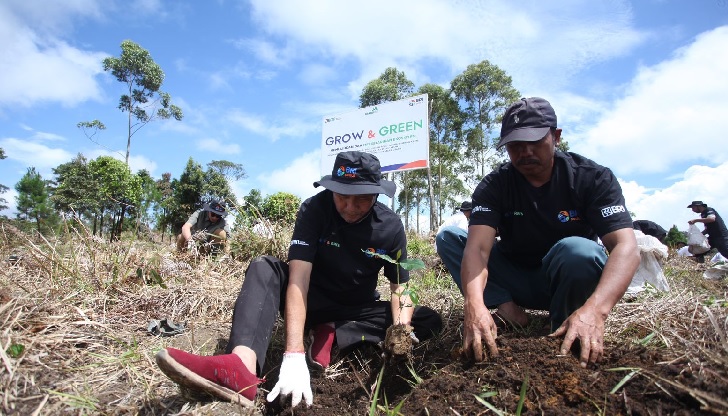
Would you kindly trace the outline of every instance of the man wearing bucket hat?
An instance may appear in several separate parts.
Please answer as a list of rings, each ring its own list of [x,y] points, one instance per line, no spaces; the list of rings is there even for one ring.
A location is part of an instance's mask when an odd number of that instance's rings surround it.
[[[476,188],[472,197],[473,207],[462,265],[460,285],[464,295],[464,352],[478,361],[499,354],[496,344],[497,328],[489,309],[496,309],[500,317],[515,325],[526,325],[529,319],[523,308],[549,311],[552,336],[563,337],[559,353],[565,355],[574,346],[579,345],[581,366],[600,361],[604,352],[604,325],[609,312],[624,294],[640,262],[640,255],[620,185],[611,171],[578,154],[556,150],[562,136],[555,113],[549,102],[542,98],[524,98],[510,106],[504,114],[498,148],[505,147],[510,160],[486,176]],[[599,237],[610,255],[596,242]],[[496,229],[501,239],[496,242]]]
[[[231,232],[225,218],[227,214],[225,207],[222,203],[216,200],[213,200],[208,203],[205,203],[202,208],[194,212],[183,226],[177,240],[177,250],[184,251],[192,244],[199,243],[201,251],[205,254],[223,252],[228,252],[227,238]]]
[[[728,258],[728,230],[722,218],[715,209],[710,207],[702,201],[693,201],[686,208],[691,208],[693,212],[700,214],[700,218],[692,219],[687,222],[692,225],[700,221],[704,226],[704,232],[707,236],[709,245],[717,250],[724,257]]]
[[[378,343],[384,339],[387,328],[393,324],[406,324],[413,328],[412,336],[421,341],[440,331],[442,323],[438,312],[423,306],[414,306],[402,287],[409,279],[408,271],[375,255],[382,254],[401,261],[407,258],[405,230],[399,217],[377,199],[378,194],[394,197],[395,183],[382,179],[379,160],[372,154],[352,151],[338,154],[331,174],[314,183],[314,187],[323,186],[324,190],[303,202],[298,212],[286,263],[272,256],[258,257],[251,262],[235,305],[232,326],[226,354],[217,356],[198,356],[171,348],[163,349],[157,356],[158,366],[173,380],[189,388],[204,391],[222,399],[248,404],[255,399],[259,375],[263,370],[271,333],[279,312],[283,313],[285,321],[285,349],[277,383],[267,396],[268,401],[291,394],[293,407],[303,399],[308,406],[313,402],[308,364],[320,370],[330,365],[332,347],[335,341],[341,351],[363,342]],[[391,301],[380,301],[376,289],[379,271],[383,269],[392,293]],[[307,329],[313,334],[307,348],[303,339]]]

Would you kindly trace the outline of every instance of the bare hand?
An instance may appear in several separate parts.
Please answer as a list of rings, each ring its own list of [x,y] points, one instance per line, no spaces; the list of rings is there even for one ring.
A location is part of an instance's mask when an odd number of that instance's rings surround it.
[[[474,359],[477,363],[485,360],[487,356],[494,357],[498,356],[498,350],[495,341],[497,337],[497,328],[489,310],[481,303],[480,305],[470,306],[466,305],[464,309],[464,338],[463,353],[467,359]],[[483,342],[485,342],[487,349],[487,355],[483,350]]]
[[[589,364],[594,364],[602,360],[604,352],[603,338],[604,334],[604,318],[592,308],[587,306],[583,306],[571,314],[556,331],[549,335],[553,337],[564,336],[564,340],[561,345],[559,354],[566,355],[571,348],[574,341],[578,338],[581,346],[580,361],[581,366],[585,367]]]

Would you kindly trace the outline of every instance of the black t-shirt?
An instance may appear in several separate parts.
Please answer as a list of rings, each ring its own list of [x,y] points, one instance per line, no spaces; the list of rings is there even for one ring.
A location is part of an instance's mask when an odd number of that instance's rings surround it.
[[[543,257],[558,240],[571,236],[579,236],[594,240],[617,229],[632,228],[632,220],[626,208],[621,188],[616,178],[610,170],[578,154],[556,151],[551,181],[540,187],[533,187],[509,162],[502,165],[484,178],[473,193],[473,207],[469,225],[487,225],[498,229],[501,239],[497,246],[509,260],[531,267],[540,265]]]
[[[399,267],[399,277],[396,265],[366,252],[375,252],[388,255],[391,259],[397,259],[399,253],[399,261],[407,259],[406,238],[403,225],[399,217],[383,204],[376,202],[369,214],[358,223],[350,224],[344,221],[335,209],[332,191],[325,190],[303,202],[298,212],[288,256],[289,260],[301,260],[313,263],[309,290],[319,291],[340,303],[355,304],[373,301],[379,272],[384,267],[384,274],[391,283],[406,283],[409,279],[409,272]]]
[[[715,215],[715,221],[710,223],[705,223],[705,228],[707,232],[708,236],[709,243],[712,241],[717,241],[725,239],[728,239],[728,231],[725,224],[723,220],[716,210],[708,206],[701,214],[701,218],[706,218],[711,215]]]

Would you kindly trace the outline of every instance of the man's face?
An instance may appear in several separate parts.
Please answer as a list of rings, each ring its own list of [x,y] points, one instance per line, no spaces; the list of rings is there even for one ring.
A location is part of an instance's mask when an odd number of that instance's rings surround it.
[[[348,223],[356,223],[366,216],[376,201],[377,194],[351,195],[343,195],[334,192],[333,197],[336,209],[340,216]]]
[[[692,206],[691,207],[692,211],[696,213],[701,213],[702,211],[702,206],[694,205]]]
[[[537,178],[550,177],[551,171],[553,165],[555,148],[560,141],[561,129],[550,130],[542,139],[534,142],[522,141],[516,141],[508,143],[505,146],[513,166],[522,174],[527,178]]]
[[[208,217],[210,221],[214,223],[215,222],[220,221],[218,220],[222,217],[221,216],[217,214],[210,211],[208,211]]]

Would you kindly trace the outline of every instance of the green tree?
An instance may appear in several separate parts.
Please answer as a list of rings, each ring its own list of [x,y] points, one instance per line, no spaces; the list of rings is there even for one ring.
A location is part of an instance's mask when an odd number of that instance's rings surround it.
[[[673,225],[669,230],[666,236],[665,240],[665,244],[671,247],[677,247],[678,243],[682,243],[687,244],[687,237],[685,233],[678,230],[677,226]]]
[[[110,156],[101,156],[89,163],[89,168],[94,178],[99,184],[99,199],[103,208],[108,209],[113,213],[111,236],[111,241],[119,239],[123,226],[125,217],[129,207],[138,207],[141,199],[141,185],[140,180],[136,175],[132,175],[126,164]]]
[[[0,210],[4,210],[8,208],[8,206],[6,205],[8,201],[0,196]],[[0,194],[6,193],[9,188],[6,186],[2,184],[0,184]],[[4,152],[4,149],[0,148],[0,160],[7,158]]]
[[[162,233],[162,239],[167,230],[173,223],[171,214],[175,209],[175,202],[172,185],[171,177],[171,173],[167,172],[162,174],[162,178],[156,181],[156,186],[160,195],[159,214],[157,217],[157,227]]]
[[[414,89],[414,83],[408,79],[405,73],[393,67],[389,67],[377,78],[367,83],[363,89],[360,98],[360,108],[372,106],[387,102],[399,100],[413,95]],[[397,181],[397,176],[404,178],[400,175],[393,175],[393,180]],[[394,209],[394,199],[392,199],[392,209]]]
[[[241,208],[242,218],[245,223],[249,225],[255,222],[258,218],[262,216],[262,208],[264,199],[259,189],[251,189],[248,195],[243,198],[243,203]]]
[[[215,160],[207,164],[208,169],[212,170],[217,172],[227,179],[228,181],[233,180],[238,180],[242,179],[246,177],[246,172],[242,164],[235,163],[225,160]]]
[[[201,201],[205,184],[205,173],[200,164],[196,162],[190,157],[186,166],[179,179],[175,179],[171,182],[173,203],[168,206],[170,211],[168,220],[173,232],[177,234],[191,213],[198,208]]]
[[[463,165],[471,171],[466,177],[471,178],[473,186],[482,179],[498,157],[493,134],[500,122],[505,109],[519,98],[520,94],[512,85],[512,79],[500,68],[485,60],[477,64],[470,64],[463,73],[455,77],[451,83],[451,90],[457,100],[465,103],[464,112],[466,116],[465,135],[467,142],[465,149],[465,156],[471,162]]]
[[[71,215],[79,219],[93,220],[93,233],[96,234],[101,206],[99,202],[99,184],[93,176],[90,170],[87,159],[80,153],[69,162],[60,165],[53,169],[55,177],[54,183],[55,187],[51,196],[52,201],[56,210],[67,215]]]
[[[160,91],[165,75],[161,68],[153,59],[147,50],[130,40],[124,40],[121,44],[122,51],[120,57],[108,57],[103,60],[103,71],[110,71],[117,80],[125,84],[126,91],[120,98],[118,107],[122,112],[126,112],[128,116],[127,144],[125,161],[128,166],[131,138],[139,129],[155,119],[166,119],[173,118],[178,121],[183,118],[182,110],[175,105],[171,104],[171,97],[168,93]],[[88,123],[92,129],[98,120]]]
[[[282,222],[288,224],[293,224],[295,221],[297,212],[301,203],[299,196],[284,192],[279,192],[274,194],[267,196],[262,203],[261,209],[263,216],[273,222]]]
[[[16,205],[18,212],[17,217],[21,220],[35,222],[37,231],[41,233],[48,230],[52,230],[58,224],[58,219],[57,215],[53,209],[50,197],[48,182],[44,180],[34,167],[31,167],[15,186],[15,190],[19,193],[16,199]]]
[[[140,199],[138,207],[132,210],[136,215],[138,221],[137,228],[137,234],[143,230],[151,229],[150,225],[153,220],[153,216],[159,213],[161,202],[162,194],[157,186],[157,182],[151,176],[147,170],[143,169],[135,173],[140,186]]]
[[[462,131],[464,116],[450,91],[436,84],[425,84],[419,88],[418,94],[427,94],[430,102],[430,132],[429,151],[430,157],[428,173],[428,185],[430,213],[430,231],[435,231],[442,220],[445,209],[449,206],[454,206],[457,202],[455,196],[467,194],[462,180],[458,177],[457,173],[461,163]]]
[[[367,107],[387,102],[396,101],[413,95],[414,87],[414,83],[407,78],[404,72],[400,71],[393,67],[389,67],[377,78],[367,83],[360,96],[360,108]]]

